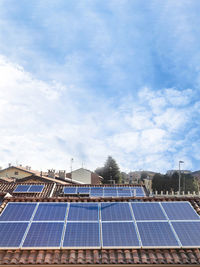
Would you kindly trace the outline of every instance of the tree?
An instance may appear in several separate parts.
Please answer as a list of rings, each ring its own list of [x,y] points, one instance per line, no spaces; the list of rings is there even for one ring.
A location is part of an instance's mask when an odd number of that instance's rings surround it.
[[[143,171],[142,170],[141,176],[141,180],[144,181],[144,178],[145,180],[148,176],[147,172]]]
[[[120,170],[116,161],[110,156],[109,155],[104,165],[104,167],[98,168],[94,171],[99,175],[100,175],[104,178],[103,183],[106,184],[118,183],[121,181],[121,177]]]
[[[152,187],[153,191],[159,191],[157,192],[164,191],[166,194],[166,191],[171,192],[173,191],[176,192],[179,190],[179,176],[178,172],[175,172],[171,175],[173,176],[159,174],[155,174],[152,181]],[[181,185],[181,191],[185,191],[186,193],[189,191],[191,192],[196,191],[197,193],[198,189],[198,186],[194,177],[190,174],[181,174],[181,181],[180,179]]]

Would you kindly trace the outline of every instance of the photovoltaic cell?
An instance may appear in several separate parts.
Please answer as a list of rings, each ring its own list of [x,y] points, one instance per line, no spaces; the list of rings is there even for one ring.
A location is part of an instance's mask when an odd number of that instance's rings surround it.
[[[145,195],[144,191],[142,187],[133,187],[134,191],[135,189],[136,195],[137,196],[145,196]]]
[[[163,207],[167,215],[170,220],[198,220],[200,219],[199,215],[198,215],[190,204],[189,202],[161,202],[161,204]]]
[[[77,193],[79,193],[84,194],[82,193],[89,194],[90,192],[90,187],[77,187]]]
[[[20,193],[27,192],[30,187],[30,185],[18,185],[13,192],[16,193]]]
[[[93,196],[103,196],[103,188],[101,187],[93,187],[95,188],[91,188],[90,195]]]
[[[6,207],[0,217],[0,221],[28,221],[30,220],[35,208],[37,204],[35,203],[8,203]]]
[[[134,215],[136,220],[167,220],[167,219],[162,210],[159,203],[157,202],[136,202],[138,203],[134,202],[136,203],[131,203]]]
[[[90,222],[89,223],[85,222],[77,222],[71,223],[73,222],[68,222],[66,228],[63,244],[63,247],[77,248],[80,247],[86,248],[86,247],[90,248],[93,247],[99,248],[100,246],[100,229],[99,224],[97,221],[96,223]]]
[[[33,220],[36,221],[64,221],[65,219],[66,214],[68,205],[67,203],[40,203],[38,207]]]
[[[137,224],[140,236],[141,237],[142,247],[179,247],[179,244],[175,237],[175,236],[168,222],[137,222]]]
[[[200,223],[199,221],[187,222],[189,221],[184,221],[180,222],[180,221],[178,222],[172,222],[172,226],[173,226],[178,237],[183,247],[200,247]]]
[[[98,204],[96,203],[70,203],[69,211],[67,220],[70,221],[98,221]]]
[[[132,194],[130,188],[124,187],[126,188],[120,188],[120,186],[117,190],[118,194],[118,196],[132,196]]]
[[[104,196],[117,196],[117,189],[114,187],[104,187]]]
[[[64,187],[64,194],[76,194],[77,192],[77,188],[75,187]]]
[[[119,203],[115,202],[117,203],[101,203],[101,217],[102,221],[128,221],[133,220],[131,213],[130,206],[129,208],[129,203]]]
[[[57,222],[33,222],[29,230],[22,247],[34,247],[55,248],[60,247],[61,240],[64,224],[65,223]]]
[[[121,247],[119,248],[128,247],[138,247],[140,246],[136,231],[134,222],[102,222],[102,239],[103,247]]]
[[[27,223],[21,222],[14,223],[4,222],[0,222],[0,247],[2,248],[11,247],[9,248],[19,247],[24,235],[26,230],[28,226],[28,221]]]
[[[34,193],[38,193],[42,192],[42,191],[44,187],[44,185],[31,185],[29,189],[28,188],[28,192],[29,192],[32,193],[30,192]]]

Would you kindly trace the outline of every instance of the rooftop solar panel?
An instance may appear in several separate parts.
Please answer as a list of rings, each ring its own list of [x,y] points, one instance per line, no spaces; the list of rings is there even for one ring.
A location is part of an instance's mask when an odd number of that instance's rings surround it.
[[[29,192],[32,193],[30,192],[34,193],[38,193],[42,192],[42,191],[44,187],[44,185],[31,185],[29,189],[28,188],[28,192]]]
[[[116,188],[108,187],[104,187],[104,197],[107,196],[117,196],[117,189]]]
[[[132,192],[131,192],[130,188],[119,188],[117,189],[118,195],[119,196],[132,196]]]
[[[29,221],[31,218],[35,209],[37,204],[35,203],[8,203],[6,207],[0,217],[0,221]]]
[[[97,221],[96,223],[92,222],[68,222],[66,227],[64,239],[63,243],[63,247],[77,248],[81,247],[86,248],[100,248],[100,229],[99,224]]]
[[[33,220],[36,221],[64,221],[65,219],[66,214],[68,205],[68,203],[39,203],[39,205],[36,212]]]
[[[17,185],[17,186],[13,192],[16,193],[21,193],[28,192],[28,190],[30,187],[30,185]]]
[[[77,189],[77,193],[84,194],[82,193],[89,194],[90,192],[90,187],[78,187]]]
[[[22,247],[31,248],[37,248],[41,247],[46,248],[58,248],[60,247],[64,223],[58,222],[33,222],[31,225]]]
[[[77,187],[64,187],[64,194],[76,194],[77,192]]]
[[[28,226],[28,221],[27,223],[23,222],[12,223],[6,222],[0,222],[0,248],[16,248],[20,246],[22,240],[26,230]]]
[[[179,244],[177,240],[169,223],[167,222],[137,222],[137,224],[142,244],[142,247],[150,248],[153,247],[158,247],[162,248],[167,247],[167,248],[172,247],[179,247]]]
[[[140,247],[140,244],[137,235],[134,222],[102,222],[102,247],[105,248],[121,248],[132,247],[130,248],[136,247]]]
[[[136,203],[131,203],[131,204],[136,221],[137,220],[167,220],[166,216],[165,216],[159,203],[157,202],[136,202],[138,203],[134,202]]]
[[[199,220],[200,218],[189,202],[161,202],[161,204],[163,207],[167,215],[170,220]]]
[[[98,204],[96,203],[70,203],[69,211],[67,220],[70,221],[98,221],[98,212],[99,214],[98,208]]]
[[[182,247],[200,247],[200,222],[198,221],[194,221],[190,222],[186,221],[180,221],[178,222],[172,222],[172,226],[173,226],[178,237],[182,245]]]
[[[134,186],[136,187],[131,187],[131,190],[134,196],[135,193],[135,196],[141,197],[145,196],[145,194],[143,188],[144,187],[138,187]]]
[[[114,202],[116,203],[101,203],[101,217],[102,221],[129,221],[133,220],[129,204],[124,202],[122,203],[118,202],[120,203]]]
[[[103,196],[103,188],[101,187],[93,187],[95,188],[91,188],[90,195],[90,196],[94,196],[101,197]]]

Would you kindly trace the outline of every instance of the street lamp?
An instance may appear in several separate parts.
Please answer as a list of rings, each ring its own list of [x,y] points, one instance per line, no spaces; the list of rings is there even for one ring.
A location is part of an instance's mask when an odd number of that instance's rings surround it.
[[[179,196],[180,194],[180,185],[181,175],[180,164],[185,162],[183,161],[179,161]]]

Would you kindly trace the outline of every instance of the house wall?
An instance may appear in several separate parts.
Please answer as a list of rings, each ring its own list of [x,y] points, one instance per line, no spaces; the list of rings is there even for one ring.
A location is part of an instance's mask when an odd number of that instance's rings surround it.
[[[94,185],[98,185],[102,183],[100,178],[97,174],[93,173],[91,175],[91,184]]]
[[[79,169],[72,172],[72,181],[73,179],[81,182],[87,184],[91,184],[91,172],[88,171],[84,169]]]
[[[10,177],[18,179],[28,177],[32,175],[31,173],[28,173],[24,171],[13,167],[13,168],[6,169],[0,172],[0,177]],[[15,174],[15,172],[18,172],[18,174]]]

